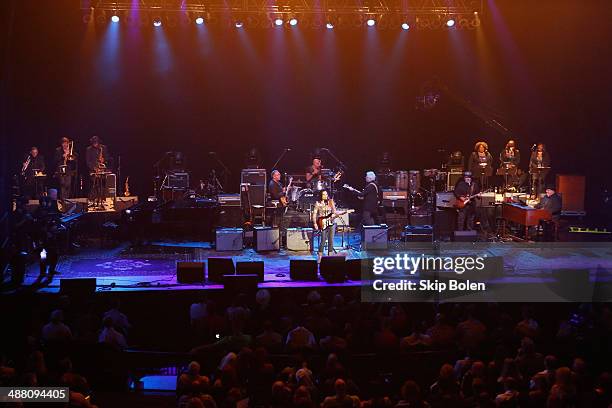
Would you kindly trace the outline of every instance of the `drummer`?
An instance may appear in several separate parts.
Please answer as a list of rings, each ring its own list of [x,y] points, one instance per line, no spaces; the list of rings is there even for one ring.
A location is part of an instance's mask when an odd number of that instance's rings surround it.
[[[317,186],[322,184],[323,180],[322,163],[321,157],[319,153],[315,152],[312,159],[312,164],[306,168],[306,172],[305,176],[307,185],[306,187],[314,190],[318,190]]]

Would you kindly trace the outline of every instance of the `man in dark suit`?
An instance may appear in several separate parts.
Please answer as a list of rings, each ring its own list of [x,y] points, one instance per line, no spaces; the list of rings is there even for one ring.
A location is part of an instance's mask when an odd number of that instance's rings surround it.
[[[552,216],[552,220],[556,223],[558,223],[561,214],[562,206],[562,199],[560,195],[556,192],[555,186],[551,185],[546,187],[545,194],[542,198],[540,202],[536,206],[536,208],[544,209],[549,211]]]

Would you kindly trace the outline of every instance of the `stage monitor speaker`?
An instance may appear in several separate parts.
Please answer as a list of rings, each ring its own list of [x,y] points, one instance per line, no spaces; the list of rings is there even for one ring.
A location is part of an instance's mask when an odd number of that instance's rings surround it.
[[[291,251],[310,251],[312,247],[313,235],[313,228],[286,228],[287,245],[287,249]]]
[[[318,281],[317,270],[317,264],[316,260],[310,259],[290,259],[290,277],[292,280],[305,281]]]
[[[562,198],[562,211],[571,212],[584,212],[585,206],[584,207],[585,199],[585,177],[578,175],[556,175],[556,181],[557,189]]]
[[[71,297],[85,297],[93,295],[95,294],[97,283],[96,278],[77,278],[73,279],[60,279],[60,293],[67,295]]]
[[[245,293],[246,294],[254,294],[258,288],[259,276],[254,274],[250,274],[246,275],[225,275],[223,278],[224,289],[228,291],[231,294]]]
[[[454,234],[454,241],[457,242],[476,242],[478,238],[478,234],[476,230],[466,230],[464,231],[455,231]]]
[[[373,258],[365,258],[359,259],[350,259],[346,260],[346,276],[348,280],[354,281],[358,281],[362,279],[362,273],[364,270],[367,274],[367,276],[371,276],[373,269]]]
[[[205,281],[205,262],[188,262],[178,261],[176,266],[177,268],[177,283],[196,283],[203,284]]]
[[[259,282],[264,282],[264,261],[240,261],[236,263],[236,275],[254,275],[258,276]]]
[[[320,267],[320,274],[323,279],[328,283],[340,283],[345,282],[346,278],[346,261],[344,256],[325,256],[321,258]]]
[[[209,257],[208,260],[208,281],[213,282],[219,283],[223,282],[224,276],[227,275],[235,275],[235,267],[232,258]]]

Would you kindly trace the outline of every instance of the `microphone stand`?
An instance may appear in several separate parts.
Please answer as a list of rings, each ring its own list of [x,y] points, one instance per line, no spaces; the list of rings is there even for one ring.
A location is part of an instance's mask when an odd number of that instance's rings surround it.
[[[281,154],[273,165],[271,169],[269,170],[273,170],[276,169],[277,166],[284,157],[289,150],[290,152],[290,149],[285,148]]]
[[[334,155],[334,154],[330,149],[326,148],[322,148],[321,150],[323,150],[327,152],[340,166],[343,170],[347,170],[348,168],[339,158]]]
[[[219,159],[215,152],[210,152],[209,154],[214,157],[215,161],[223,168],[223,174],[224,184],[227,185],[228,183],[228,179],[227,179],[231,172],[227,166]],[[221,186],[221,190],[224,191],[223,186]]]

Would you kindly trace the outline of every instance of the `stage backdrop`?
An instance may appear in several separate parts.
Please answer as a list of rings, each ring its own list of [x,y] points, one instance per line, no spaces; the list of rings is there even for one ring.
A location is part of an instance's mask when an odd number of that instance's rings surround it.
[[[480,30],[407,31],[367,29],[333,30],[303,28],[257,29],[226,29],[192,25],[184,27],[129,26],[123,21],[118,24],[83,24],[77,1],[23,1],[15,2],[14,26],[5,70],[8,80],[8,121],[6,128],[14,170],[31,145],[38,145],[49,160],[60,136],[74,138],[81,157],[90,136],[98,134],[122,162],[122,176],[130,176],[132,190],[144,197],[151,192],[152,165],[168,150],[184,151],[195,178],[203,177],[210,168],[219,168],[208,153],[213,151],[232,171],[229,190],[237,191],[239,172],[249,146],[260,148],[264,167],[269,169],[285,147],[291,149],[279,166],[282,171],[302,170],[310,162],[309,153],[316,147],[329,147],[349,168],[348,180],[359,184],[365,170],[376,166],[379,153],[391,150],[396,169],[420,169],[440,166],[441,156],[457,149],[468,155],[477,140],[487,140],[495,158],[510,135],[519,142],[526,168],[530,146],[540,140],[548,145],[556,172],[586,174],[592,205],[608,182],[611,121],[607,112],[611,102],[609,36],[609,9],[604,1],[487,1]],[[432,109],[422,109],[416,100],[434,82],[449,88]],[[508,135],[486,124],[493,119],[509,130]]]

